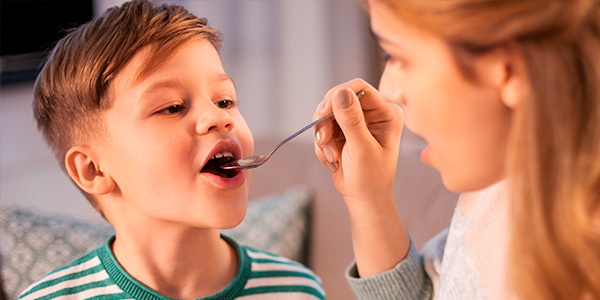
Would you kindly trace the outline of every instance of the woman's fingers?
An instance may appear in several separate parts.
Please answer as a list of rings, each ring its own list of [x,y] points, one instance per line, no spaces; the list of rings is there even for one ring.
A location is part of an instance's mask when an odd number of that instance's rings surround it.
[[[367,160],[379,154],[385,156],[396,156],[392,153],[397,152],[403,122],[402,111],[398,106],[384,101],[376,89],[361,79],[355,79],[329,90],[315,112],[313,119],[320,118],[334,112],[334,117],[317,125],[315,129],[315,152],[322,163],[331,171],[335,173],[338,169],[357,168]],[[341,162],[343,156],[355,157],[355,162]],[[364,94],[359,100],[356,94],[363,90]]]
[[[315,126],[315,143],[318,157],[322,162],[327,161],[332,163],[338,160],[343,145],[345,140],[344,134],[340,129],[336,121],[336,117],[333,117]],[[332,103],[334,98],[341,93],[347,92],[351,94],[357,93],[361,91],[372,94],[377,91],[361,79],[355,79],[339,86],[328,91],[323,100],[318,106],[313,116],[313,120],[321,118],[333,112]],[[353,111],[356,117],[362,118],[358,115],[360,108],[360,103]],[[350,95],[353,101],[358,97],[354,95]],[[324,149],[328,149],[325,153],[319,153]]]
[[[349,88],[340,88],[333,95],[333,111],[340,129],[345,141],[349,143],[367,143],[373,139],[373,138],[365,123],[363,109],[354,91]]]
[[[338,147],[338,141],[339,137],[336,136],[338,130],[335,129],[336,125],[334,120],[331,118],[320,123],[315,131],[315,152],[322,163],[332,172],[336,172],[339,166],[338,159],[341,151],[341,147]]]

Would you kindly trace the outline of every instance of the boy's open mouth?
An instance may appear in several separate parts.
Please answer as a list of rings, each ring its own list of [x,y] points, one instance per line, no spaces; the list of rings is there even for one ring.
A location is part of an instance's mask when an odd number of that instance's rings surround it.
[[[228,151],[224,151],[216,154],[210,159],[208,161],[204,167],[202,168],[201,172],[205,172],[213,174],[222,177],[227,178],[231,178],[237,175],[241,170],[237,169],[226,170],[221,168],[221,165],[233,161],[234,157],[232,153]]]

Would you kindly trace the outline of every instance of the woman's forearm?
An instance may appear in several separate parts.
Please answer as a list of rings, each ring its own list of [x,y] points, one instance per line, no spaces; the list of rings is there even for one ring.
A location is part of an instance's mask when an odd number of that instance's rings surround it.
[[[348,205],[351,226],[353,246],[356,260],[357,268],[360,277],[366,277],[380,273],[391,269],[406,257],[410,246],[410,239],[406,228],[401,218],[392,195],[392,199],[376,202],[388,204],[375,207],[367,205],[356,206]],[[362,203],[369,203],[369,199],[365,199]]]

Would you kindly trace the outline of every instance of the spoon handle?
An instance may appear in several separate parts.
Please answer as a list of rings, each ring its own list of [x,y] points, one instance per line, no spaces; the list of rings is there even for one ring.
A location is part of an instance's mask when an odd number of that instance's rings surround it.
[[[321,122],[333,116],[333,112],[328,115],[319,119],[316,120],[307,125],[288,137],[281,142],[273,149],[269,155],[270,156],[284,144],[297,136],[307,130]],[[360,91],[360,92],[356,94],[359,99],[366,93],[364,91]]]
[[[333,112],[331,114],[316,120],[309,124],[285,139],[281,142],[272,150],[271,154],[277,150],[277,149],[290,140],[294,138],[317,124],[333,116]]]

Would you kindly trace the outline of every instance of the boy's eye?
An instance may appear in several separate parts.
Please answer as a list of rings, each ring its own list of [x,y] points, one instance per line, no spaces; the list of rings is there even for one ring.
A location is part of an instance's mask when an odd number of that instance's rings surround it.
[[[184,110],[184,106],[179,104],[175,104],[160,110],[156,112],[159,114],[176,114],[181,112]]]
[[[234,107],[236,103],[235,102],[234,100],[226,99],[225,100],[221,100],[215,103],[215,104],[217,107],[225,109]]]

